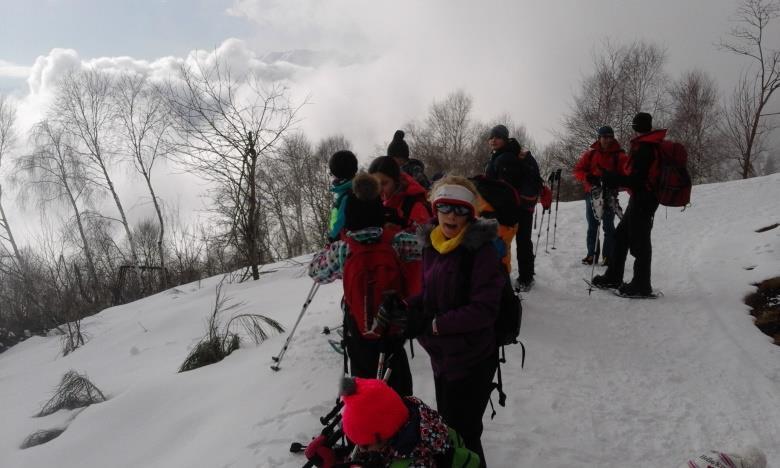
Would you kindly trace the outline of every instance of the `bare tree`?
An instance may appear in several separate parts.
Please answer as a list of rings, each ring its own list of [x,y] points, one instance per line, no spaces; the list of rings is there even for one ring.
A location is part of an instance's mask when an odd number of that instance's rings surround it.
[[[120,199],[109,171],[114,155],[111,149],[111,138],[116,114],[111,98],[114,84],[112,78],[107,74],[99,70],[86,70],[68,73],[58,84],[56,101],[50,114],[57,119],[77,144],[74,148],[80,156],[85,158],[88,162],[85,173],[89,181],[99,187],[108,191],[113,199],[130,246],[131,264],[137,267],[138,261],[133,234]]]
[[[258,264],[260,260],[261,216],[258,195],[259,158],[271,153],[294,122],[299,107],[291,104],[284,87],[274,84],[264,86],[258,76],[252,73],[234,75],[219,56],[212,65],[201,60],[193,64],[183,64],[179,70],[178,80],[168,82],[162,91],[173,117],[173,127],[179,136],[178,147],[182,162],[192,171],[217,185],[222,197],[223,216],[230,221],[237,245],[245,254],[253,279],[259,279]]]
[[[91,247],[87,235],[83,218],[84,206],[88,206],[94,193],[92,187],[87,180],[86,169],[80,159],[76,157],[68,135],[58,124],[45,120],[35,126],[31,138],[33,146],[32,153],[21,156],[16,162],[18,176],[24,180],[24,193],[30,190],[38,196],[39,204],[43,207],[51,203],[61,203],[71,209],[86,262],[92,294],[90,299],[94,301],[101,294]]]
[[[469,152],[476,133],[476,128],[471,116],[473,100],[464,90],[458,90],[448,94],[444,99],[432,103],[425,119],[420,123],[412,123],[407,125],[410,136],[410,149],[413,155],[425,163],[428,170],[433,173],[447,171],[460,174],[468,174],[473,172],[475,156]]]
[[[572,141],[566,144],[581,148],[585,148],[593,142],[597,128],[607,124],[614,128],[617,139],[626,144],[633,134],[630,124],[633,115],[641,111],[652,113],[656,122],[664,122],[667,109],[666,89],[668,80],[664,71],[666,56],[665,50],[654,44],[638,41],[626,46],[616,47],[608,42],[600,55],[594,56],[594,73],[584,78],[579,91],[575,94],[570,112],[563,119],[563,133],[558,137]]]
[[[0,169],[1,171],[4,157],[7,156],[16,141],[16,136],[14,128],[16,116],[16,111],[5,95],[0,94]],[[4,242],[7,242],[11,249],[10,256],[16,264],[16,268],[21,271],[22,269],[20,252],[12,231],[8,218],[3,207],[3,184],[0,178],[0,257],[6,256],[6,246]],[[0,170],[0,177],[2,173]]]
[[[742,0],[736,14],[736,25],[731,29],[730,39],[720,41],[721,48],[729,52],[746,57],[753,66],[742,75],[727,106],[724,131],[732,145],[738,152],[737,162],[743,179],[756,175],[755,160],[761,156],[763,139],[777,126],[769,121],[770,114],[764,111],[772,96],[780,86],[780,49],[769,49],[767,33],[770,24],[780,16],[780,2],[776,0]]]
[[[685,145],[688,152],[688,168],[695,183],[710,182],[722,180],[721,169],[727,153],[719,127],[721,118],[718,100],[718,93],[714,80],[704,72],[696,70],[685,73],[671,85],[669,92],[672,104],[672,113],[669,132],[671,138]]]
[[[134,168],[143,178],[149,191],[159,225],[157,243],[160,272],[160,289],[166,289],[167,282],[164,247],[165,226],[161,203],[155,192],[152,182],[152,173],[156,162],[165,157],[169,148],[169,132],[170,124],[164,102],[160,94],[155,92],[144,75],[134,74],[126,74],[118,79],[113,96],[115,100],[117,116],[123,145],[132,159]]]

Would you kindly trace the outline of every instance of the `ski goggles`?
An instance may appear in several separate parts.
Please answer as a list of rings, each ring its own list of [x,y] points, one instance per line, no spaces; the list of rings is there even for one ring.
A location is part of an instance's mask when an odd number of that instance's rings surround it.
[[[438,213],[447,214],[453,213],[457,216],[467,216],[471,214],[471,208],[463,205],[455,204],[440,203],[435,206]]]

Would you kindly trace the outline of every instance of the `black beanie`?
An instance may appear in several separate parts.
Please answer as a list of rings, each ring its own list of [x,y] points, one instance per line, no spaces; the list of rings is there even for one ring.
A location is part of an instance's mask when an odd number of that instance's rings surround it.
[[[642,112],[638,112],[634,117],[632,121],[632,129],[639,133],[646,133],[652,131],[652,116],[648,113]]]
[[[343,180],[348,180],[353,178],[357,172],[358,164],[356,156],[350,150],[341,150],[332,155],[329,160],[329,169],[331,173],[335,178]]]
[[[396,161],[391,156],[381,156],[374,159],[370,165],[368,170],[369,174],[380,173],[390,178],[398,185],[400,182],[400,176],[401,170]]]
[[[352,186],[353,194],[347,202],[345,213],[345,228],[349,231],[354,231],[370,227],[382,227],[384,224],[384,208],[380,196],[380,189],[378,181],[372,176],[365,173],[360,173],[353,179]]]
[[[409,159],[409,148],[407,144],[404,140],[405,133],[401,130],[397,130],[394,135],[393,139],[387,148],[387,155],[391,157],[399,158],[404,159]]]
[[[505,140],[509,140],[509,132],[506,126],[500,124],[493,127],[490,131],[489,138],[496,138]]]

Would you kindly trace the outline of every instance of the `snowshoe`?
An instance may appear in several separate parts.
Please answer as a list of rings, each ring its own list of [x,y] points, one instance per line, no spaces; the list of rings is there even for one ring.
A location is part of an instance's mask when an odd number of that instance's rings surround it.
[[[328,339],[328,343],[331,347],[332,349],[338,353],[343,355],[344,354],[344,350],[342,345],[341,343],[343,342],[332,339]]]
[[[588,282],[593,286],[600,289],[616,289],[622,286],[622,281],[616,280],[607,276],[606,274],[602,275],[598,275],[594,276],[592,281]]]
[[[651,288],[647,287],[639,287],[631,283],[625,283],[616,290],[614,293],[620,297],[636,299],[655,299],[661,295],[659,291],[655,291]]]
[[[623,211],[620,205],[618,197],[618,191],[613,189],[608,190],[606,198],[606,205],[618,218],[622,220],[623,216]]]
[[[603,217],[604,207],[604,196],[602,188],[598,186],[593,187],[590,193],[591,199],[592,212],[596,220],[600,222]]]

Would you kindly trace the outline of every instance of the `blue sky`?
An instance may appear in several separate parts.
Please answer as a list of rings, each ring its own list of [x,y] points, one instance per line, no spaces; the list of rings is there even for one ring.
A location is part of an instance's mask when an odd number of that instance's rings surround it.
[[[125,55],[149,60],[164,55],[182,56],[194,48],[211,49],[217,46],[227,37],[243,37],[250,34],[252,26],[246,19],[228,15],[226,11],[233,0],[2,0],[0,20],[0,59],[29,66],[38,55],[44,55],[54,48],[73,48],[84,57],[119,56]]]

